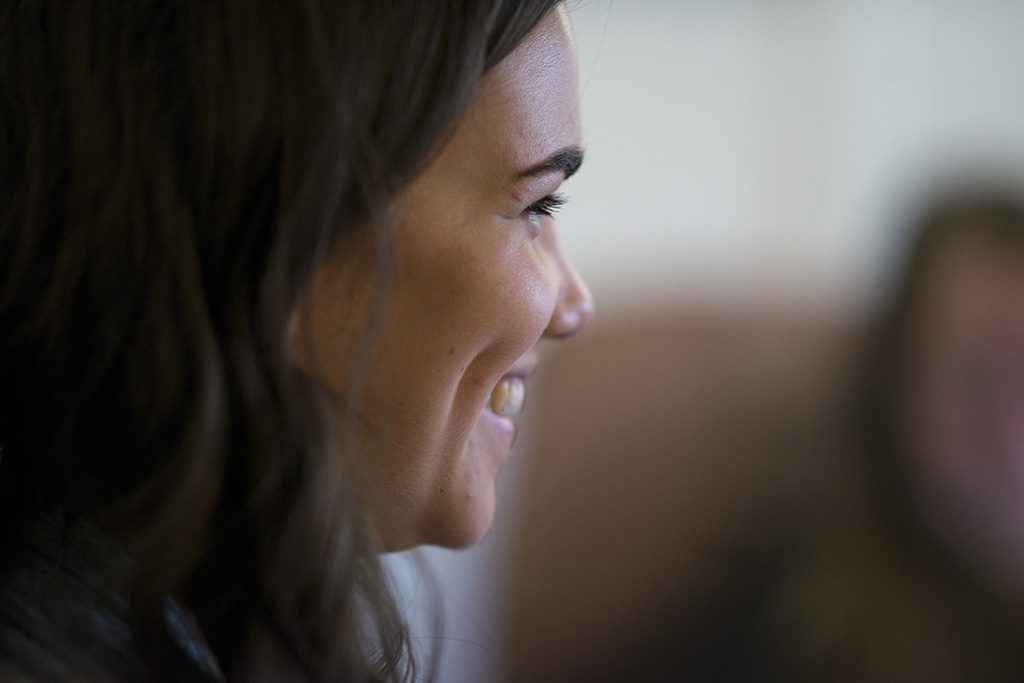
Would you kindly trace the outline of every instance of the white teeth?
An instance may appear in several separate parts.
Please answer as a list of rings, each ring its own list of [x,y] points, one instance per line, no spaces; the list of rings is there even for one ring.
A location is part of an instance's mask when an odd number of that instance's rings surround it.
[[[509,417],[516,415],[522,412],[525,400],[525,386],[521,377],[505,377],[493,389],[490,397],[489,406],[492,411],[500,416]]]

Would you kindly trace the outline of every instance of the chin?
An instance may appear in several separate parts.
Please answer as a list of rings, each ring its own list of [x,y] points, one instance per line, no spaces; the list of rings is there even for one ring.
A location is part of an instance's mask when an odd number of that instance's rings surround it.
[[[425,543],[451,549],[465,549],[481,543],[492,525],[495,512],[495,497],[492,485],[491,490],[476,497],[464,498],[460,501],[451,501],[463,503],[460,510],[450,510],[448,514],[439,517],[424,533]]]
[[[460,466],[434,500],[431,510],[420,529],[423,543],[454,549],[471,547],[481,542],[491,528],[495,516],[497,478],[504,462],[510,453],[516,430],[510,421],[498,418],[482,409],[476,422],[460,452]]]

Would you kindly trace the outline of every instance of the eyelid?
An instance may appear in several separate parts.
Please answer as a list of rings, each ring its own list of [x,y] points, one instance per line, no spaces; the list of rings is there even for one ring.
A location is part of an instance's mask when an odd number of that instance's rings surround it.
[[[543,215],[551,217],[568,202],[568,197],[563,193],[555,193],[546,195],[532,204],[526,209],[526,213],[533,215]]]
[[[529,230],[531,240],[535,238],[540,234],[541,228],[541,222],[543,218],[552,219],[557,212],[567,201],[567,197],[561,193],[551,193],[543,197],[532,204],[524,210],[523,215],[526,219],[526,223]]]

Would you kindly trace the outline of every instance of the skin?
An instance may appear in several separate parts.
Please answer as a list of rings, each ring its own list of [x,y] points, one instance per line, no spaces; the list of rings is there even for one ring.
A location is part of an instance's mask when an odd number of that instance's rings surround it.
[[[367,264],[374,262],[366,247],[347,247],[334,254],[316,275],[307,300],[297,309],[295,329],[310,331],[309,344],[299,344],[299,363],[339,396],[349,396],[356,382],[354,433],[358,489],[388,551],[424,544],[459,547],[477,542],[490,527],[494,514],[496,477],[514,442],[515,425],[486,409],[493,388],[509,372],[527,376],[536,364],[535,346],[542,337],[564,339],[582,328],[592,315],[592,301],[586,287],[560,249],[554,220],[529,208],[558,189],[567,174],[557,168],[536,171],[560,151],[580,147],[575,48],[565,12],[560,9],[548,15],[510,56],[489,72],[452,138],[397,202],[392,230],[396,251],[383,317],[369,358],[358,354],[365,337],[371,308],[382,292]]]
[[[1024,253],[975,239],[963,238],[949,244],[935,258],[929,287],[925,290],[918,325],[918,353],[911,377],[915,400],[910,407],[911,464],[923,513],[937,535],[958,549],[957,554],[969,559],[1005,595],[1024,600],[1024,464]]]

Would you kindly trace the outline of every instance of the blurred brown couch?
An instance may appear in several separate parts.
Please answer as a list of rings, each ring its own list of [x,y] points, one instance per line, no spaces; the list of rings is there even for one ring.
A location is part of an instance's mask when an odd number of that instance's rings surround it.
[[[742,609],[744,575],[732,571],[761,550],[766,530],[785,527],[796,516],[842,504],[839,500],[807,500],[817,495],[834,498],[834,481],[846,476],[830,458],[822,458],[844,439],[848,376],[856,335],[850,322],[825,312],[788,309],[779,305],[711,307],[602,316],[585,333],[549,360],[547,371],[531,386],[530,411],[535,429],[520,506],[524,513],[508,570],[507,671],[514,682],[630,680],[637,661],[671,655],[672,641],[658,645],[666,634],[695,633],[723,614]],[[737,604],[715,603],[722,593],[736,596]]]

